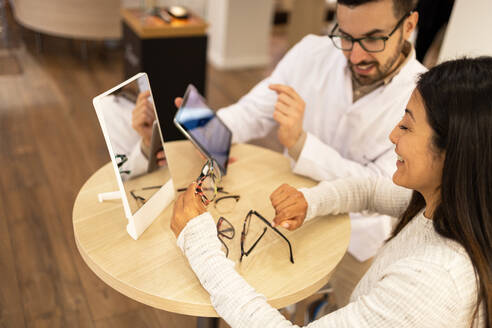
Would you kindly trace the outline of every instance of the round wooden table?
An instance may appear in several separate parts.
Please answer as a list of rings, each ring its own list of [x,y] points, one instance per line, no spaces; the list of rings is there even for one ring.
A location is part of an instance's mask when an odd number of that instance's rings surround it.
[[[238,160],[230,165],[221,185],[230,193],[242,196],[233,212],[223,215],[234,225],[236,233],[233,240],[225,240],[230,250],[229,257],[236,261],[236,270],[260,293],[264,294],[271,305],[280,308],[297,302],[309,296],[326,284],[333,270],[346,252],[350,235],[350,224],[348,215],[321,217],[307,222],[300,228],[291,232],[281,228],[292,245],[295,265],[289,261],[287,244],[270,229],[251,254],[239,264],[241,231],[245,215],[250,209],[254,209],[270,220],[275,216],[268,196],[284,182],[296,187],[309,187],[317,184],[310,179],[293,174],[287,158],[278,153],[256,146],[245,144],[235,144],[230,155]],[[75,201],[73,212],[74,235],[79,252],[89,267],[106,283],[126,296],[151,306],[171,312],[204,317],[218,317],[210,302],[209,295],[202,287],[176,243],[176,239],[169,227],[173,204],[163,211],[138,240],[133,240],[126,232],[126,220],[120,199],[99,203],[97,197],[98,193],[118,190],[113,170],[110,163],[101,168],[91,176],[81,189]],[[190,144],[181,141],[166,144],[166,153],[170,147],[193,151]],[[208,207],[216,220],[219,216],[213,206]]]

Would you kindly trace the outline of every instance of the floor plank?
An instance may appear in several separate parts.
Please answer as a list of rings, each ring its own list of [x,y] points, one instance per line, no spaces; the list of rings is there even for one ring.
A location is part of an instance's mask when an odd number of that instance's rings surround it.
[[[150,328],[155,327],[196,327],[196,323],[197,319],[194,317],[170,313],[165,311],[161,311],[148,307],[144,307],[137,310],[124,313],[124,314],[101,320],[96,321],[96,328],[104,328],[128,326],[139,327],[146,327]]]
[[[2,278],[2,282],[0,285],[0,327],[21,327],[25,326],[24,316],[20,295],[20,290],[15,265],[16,257],[14,253],[10,236],[10,232],[8,228],[6,220],[7,216],[5,206],[0,206],[0,275]],[[0,204],[6,204],[5,194],[1,193],[0,196]]]
[[[42,36],[42,49],[37,48],[34,33],[16,25],[10,14],[7,18],[10,39],[0,38],[0,56],[15,56],[22,69],[19,75],[0,75],[0,162],[2,166],[0,173],[0,276],[2,280],[0,287],[0,327],[192,327],[196,326],[196,318],[167,312],[149,307],[128,298],[109,287],[90,270],[79,255],[73,236],[72,209],[76,195],[83,184],[95,170],[109,161],[109,155],[91,102],[92,98],[122,81],[123,77],[123,50],[119,47],[107,47],[103,42],[89,42],[89,57],[85,62],[81,57],[80,42],[48,36]],[[222,71],[209,66],[207,70],[207,100],[214,109],[226,106],[236,101],[272,70],[274,64],[286,50],[285,33],[275,31],[272,40],[272,64],[263,68],[227,71]],[[268,145],[273,141],[266,139],[257,143]]]

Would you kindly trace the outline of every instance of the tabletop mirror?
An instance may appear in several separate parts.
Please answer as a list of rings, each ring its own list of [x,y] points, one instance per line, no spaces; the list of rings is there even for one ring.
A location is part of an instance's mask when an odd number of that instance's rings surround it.
[[[128,220],[127,230],[132,238],[137,239],[162,211],[173,201],[175,193],[164,152],[164,142],[148,78],[145,73],[139,73],[116,87],[94,98],[93,102],[97,115],[109,152],[120,191],[100,194],[99,200],[114,198],[121,198],[126,216]]]

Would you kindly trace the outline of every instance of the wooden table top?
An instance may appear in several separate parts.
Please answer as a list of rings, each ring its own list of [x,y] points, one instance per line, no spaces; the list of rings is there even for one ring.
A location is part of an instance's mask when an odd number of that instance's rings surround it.
[[[291,232],[281,228],[292,244],[295,264],[289,262],[287,244],[269,229],[252,253],[239,264],[240,238],[244,217],[250,209],[254,209],[270,220],[274,217],[274,210],[269,201],[269,196],[281,183],[288,183],[295,187],[310,187],[317,183],[307,178],[292,174],[288,159],[281,154],[256,146],[244,144],[235,144],[230,154],[238,160],[230,165],[221,185],[232,194],[239,194],[241,198],[232,213],[223,215],[234,225],[236,232],[233,240],[225,240],[230,250],[229,257],[236,261],[236,270],[260,293],[264,294],[271,305],[280,308],[297,302],[312,294],[324,285],[347,249],[350,236],[350,224],[348,215],[343,215],[317,218],[306,223],[300,228]],[[176,243],[176,239],[169,226],[172,212],[172,203],[136,241],[126,233],[126,220],[120,199],[98,203],[97,193],[118,190],[111,162],[101,168],[91,176],[81,189],[74,204],[73,215],[74,234],[77,246],[87,265],[106,283],[128,297],[154,307],[177,313],[204,317],[217,315],[210,302],[209,295],[202,287]],[[183,147],[183,141],[166,143],[166,153],[170,148]],[[208,207],[216,221],[219,216],[213,206]]]
[[[169,24],[158,17],[152,16],[147,14],[138,8],[125,8],[120,11],[123,19],[141,39],[175,37],[182,37],[201,36],[205,35],[208,25],[204,20],[192,13],[188,19],[173,19]]]

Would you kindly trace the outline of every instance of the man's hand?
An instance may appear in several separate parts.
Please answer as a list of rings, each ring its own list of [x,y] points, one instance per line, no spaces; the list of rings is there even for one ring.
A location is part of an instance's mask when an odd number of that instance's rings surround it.
[[[180,233],[189,221],[197,216],[207,211],[204,205],[200,196],[196,194],[196,183],[194,182],[188,187],[186,191],[177,198],[174,205],[173,214],[170,225],[171,230],[173,231],[176,237],[178,237]]]
[[[275,209],[276,215],[273,221],[274,227],[279,225],[289,230],[294,230],[302,225],[306,216],[308,205],[302,193],[290,185],[283,184],[271,194],[270,199],[272,204]]]
[[[145,147],[150,147],[151,138],[152,134],[152,125],[155,119],[156,119],[153,107],[151,103],[148,99],[150,95],[150,91],[148,90],[143,92],[139,93],[136,103],[135,107],[132,112],[132,126],[135,131],[142,137],[142,141]]]
[[[163,166],[167,164],[167,160],[164,152],[161,148],[156,154],[156,159],[158,166],[162,167]]]
[[[175,100],[175,105],[178,109],[181,106],[183,99],[182,97],[176,97]]]
[[[272,84],[268,87],[277,93],[278,96],[273,115],[274,120],[279,123],[279,127],[277,133],[280,143],[287,148],[292,147],[297,141],[301,135],[303,130],[303,118],[305,107],[305,103],[301,97],[297,93],[294,89],[288,86],[279,84]]]

